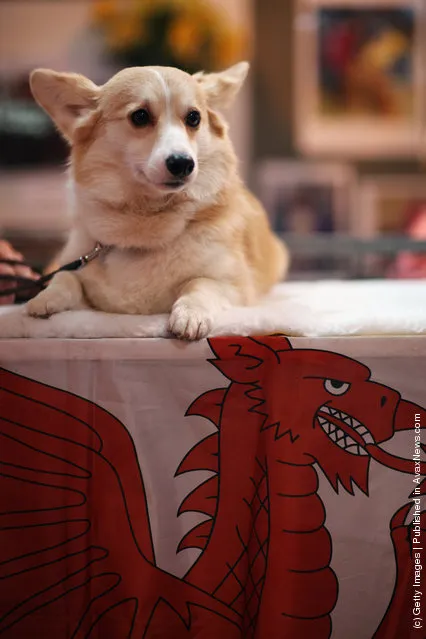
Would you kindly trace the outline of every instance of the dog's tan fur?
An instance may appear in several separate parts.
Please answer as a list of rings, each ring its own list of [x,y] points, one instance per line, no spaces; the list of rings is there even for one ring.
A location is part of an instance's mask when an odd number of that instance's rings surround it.
[[[286,250],[270,229],[266,215],[260,204],[244,187],[238,175],[236,158],[227,131],[227,126],[218,109],[228,105],[241,87],[248,70],[246,62],[218,74],[198,74],[191,76],[177,69],[158,67],[129,68],[118,73],[100,88],[81,75],[35,70],[31,76],[31,89],[38,103],[48,112],[71,147],[70,172],[74,225],[60,262],[65,263],[92,250],[97,241],[109,249],[79,272],[57,274],[47,289],[28,303],[28,312],[36,317],[87,306],[109,312],[144,314],[170,313],[170,331],[178,337],[196,339],[207,335],[216,312],[231,305],[251,305],[285,274],[288,260]],[[196,169],[182,188],[171,190],[165,186],[161,158],[169,139],[179,141],[195,157]],[[154,120],[147,128],[135,129],[129,120],[129,113],[147,104]],[[195,107],[201,114],[201,124],[197,130],[185,126],[185,114]]]

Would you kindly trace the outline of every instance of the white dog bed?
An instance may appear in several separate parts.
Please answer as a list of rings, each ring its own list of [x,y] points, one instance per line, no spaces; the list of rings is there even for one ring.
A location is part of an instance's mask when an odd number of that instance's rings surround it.
[[[278,286],[257,307],[237,308],[220,313],[215,320],[211,335],[238,335],[282,333],[292,336],[327,337],[350,335],[415,335],[426,334],[426,281],[375,281],[362,281],[303,283],[285,283]],[[50,338],[169,337],[166,315],[144,316],[109,314],[90,310],[65,312],[47,319],[34,319],[27,316],[24,307],[6,307],[0,310],[0,338]]]

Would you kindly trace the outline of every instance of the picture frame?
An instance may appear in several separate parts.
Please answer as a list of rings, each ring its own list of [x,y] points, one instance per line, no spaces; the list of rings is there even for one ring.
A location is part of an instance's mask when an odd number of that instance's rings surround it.
[[[356,192],[357,179],[355,170],[351,167],[341,164],[310,162],[291,160],[269,159],[259,163],[256,168],[256,190],[259,198],[267,211],[273,230],[282,237],[314,246],[317,238],[331,238],[338,235],[350,235],[354,233]],[[330,255],[326,258],[322,255],[298,255],[294,246],[292,260],[292,273],[308,275],[317,272],[341,270],[344,260],[334,257],[330,246]]]
[[[360,179],[356,207],[359,212],[357,227],[358,234],[365,238],[373,238],[379,236],[385,236],[402,237],[406,235],[406,231],[420,206],[426,205],[426,176],[419,174],[397,175],[367,176]]]
[[[362,237],[372,240],[377,238],[394,240],[396,247],[401,240],[426,241],[426,181],[425,176],[420,174],[408,175],[392,175],[368,176],[360,180],[356,209],[360,212],[359,232]],[[426,278],[426,255],[422,253],[414,253],[406,250],[387,255],[365,255],[364,260],[364,272],[367,277],[385,277],[411,279],[419,277]]]
[[[426,4],[420,0],[296,0],[294,37],[294,122],[296,147],[307,156],[342,157],[346,159],[376,159],[394,157],[418,157],[422,151],[420,142],[426,128],[426,70],[422,62],[426,57]]]

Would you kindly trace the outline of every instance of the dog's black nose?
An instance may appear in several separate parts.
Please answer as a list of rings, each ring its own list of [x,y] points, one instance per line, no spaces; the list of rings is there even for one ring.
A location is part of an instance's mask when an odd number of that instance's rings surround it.
[[[186,155],[170,155],[166,160],[166,165],[168,170],[174,177],[179,178],[185,178],[189,176],[193,171],[195,166],[194,160],[190,156]]]

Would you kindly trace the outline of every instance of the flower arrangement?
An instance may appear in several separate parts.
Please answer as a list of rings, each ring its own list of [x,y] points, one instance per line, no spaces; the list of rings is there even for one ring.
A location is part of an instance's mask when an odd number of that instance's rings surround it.
[[[153,65],[176,66],[190,73],[200,70],[211,71],[219,70],[231,65],[245,57],[246,51],[246,38],[243,30],[233,26],[227,16],[211,3],[206,0],[135,0],[131,1],[115,0],[95,0],[93,4],[94,23],[103,35],[112,60],[124,66],[138,66]]]

